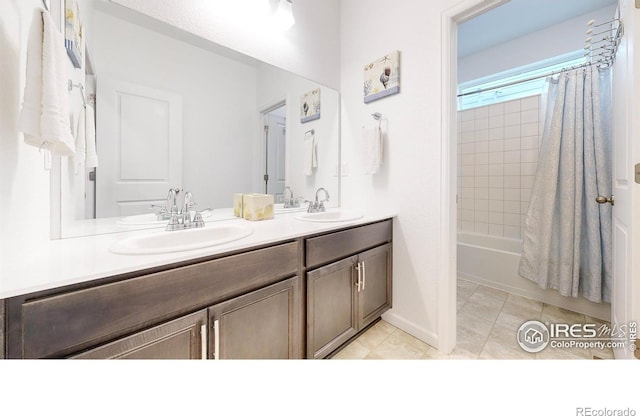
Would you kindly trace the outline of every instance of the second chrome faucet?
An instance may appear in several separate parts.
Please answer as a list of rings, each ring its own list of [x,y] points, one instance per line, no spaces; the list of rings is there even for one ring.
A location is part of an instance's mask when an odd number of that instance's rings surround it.
[[[185,192],[178,188],[173,188],[169,190],[167,198],[167,205],[170,217],[169,222],[164,230],[168,231],[172,231],[193,228],[197,228],[205,226],[201,213],[194,209],[193,218],[190,210],[197,205],[192,201],[192,196],[191,192]],[[181,202],[180,200],[180,195],[183,194]]]
[[[328,192],[325,188],[321,187],[316,190],[315,196],[315,201],[304,201],[309,203],[307,211],[309,213],[321,212],[325,212],[325,208],[324,203],[329,201],[330,196]],[[325,197],[323,200],[319,200],[319,192],[323,192]]]

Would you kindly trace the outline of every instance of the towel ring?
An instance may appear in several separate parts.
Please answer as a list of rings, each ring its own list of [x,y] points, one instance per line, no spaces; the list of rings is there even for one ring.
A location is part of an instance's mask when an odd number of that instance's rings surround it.
[[[372,113],[371,115],[374,119],[378,121],[378,128],[381,129],[382,114],[378,112],[374,112],[376,113]]]

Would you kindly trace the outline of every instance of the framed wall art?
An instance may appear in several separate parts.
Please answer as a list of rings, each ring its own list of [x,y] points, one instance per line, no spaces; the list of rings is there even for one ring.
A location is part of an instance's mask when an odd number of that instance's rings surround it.
[[[81,68],[82,64],[83,38],[82,24],[80,19],[79,8],[76,0],[65,0],[65,46],[69,57],[75,68]]]
[[[364,83],[363,87],[364,97],[364,103],[368,103],[387,96],[400,92],[400,52],[396,50],[364,66]]]
[[[321,118],[320,117],[321,102],[320,99],[320,88],[318,88],[308,92],[301,96],[300,109],[301,123],[303,123]]]

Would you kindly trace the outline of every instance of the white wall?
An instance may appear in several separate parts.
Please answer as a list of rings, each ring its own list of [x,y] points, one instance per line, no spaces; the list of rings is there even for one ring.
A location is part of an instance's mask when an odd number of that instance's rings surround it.
[[[114,0],[115,2],[232,49],[339,90],[340,42],[340,31],[338,25],[340,4],[340,0],[296,0],[292,6],[296,24],[286,33],[272,33],[265,29],[257,29],[255,24],[244,24],[243,17],[249,11],[246,7],[240,11],[240,17],[236,19],[229,17],[229,0],[181,0],[178,5],[174,0]]]
[[[447,79],[448,63],[442,60],[448,55],[442,48],[443,13],[462,4],[456,0],[442,0],[427,2],[416,0],[401,0],[391,3],[381,0],[344,0],[342,4],[341,28],[342,43],[341,56],[342,129],[342,162],[350,165],[350,175],[342,178],[342,197],[345,205],[360,205],[388,206],[395,209],[398,214],[394,224],[394,290],[393,309],[385,314],[385,319],[417,337],[435,346],[441,341],[439,324],[448,317],[438,317],[439,303],[449,301],[438,297],[440,289],[451,283],[446,271],[451,262],[442,251],[441,239],[448,239],[448,213],[441,211],[441,198],[447,178],[443,176],[443,165],[448,163],[448,156],[442,147],[442,121],[446,111],[442,106],[442,79]],[[362,66],[395,49],[401,50],[401,93],[367,104],[363,104],[362,89]],[[383,113],[387,127],[383,170],[374,176],[363,175],[357,155],[361,126],[372,122],[370,114],[376,111]]]
[[[349,164],[349,175],[342,178],[342,197],[345,205],[389,206],[399,213],[394,223],[394,289],[393,308],[384,318],[417,337],[438,347],[438,291],[443,261],[440,244],[443,215],[440,208],[442,152],[441,145],[441,123],[443,110],[441,106],[441,12],[455,4],[456,0],[443,0],[427,2],[419,0],[402,0],[391,3],[381,0],[348,0],[342,2],[341,32],[342,38],[341,64],[342,120],[342,162]],[[401,53],[401,93],[367,104],[363,104],[363,66],[396,49]],[[382,170],[373,176],[363,175],[358,155],[358,143],[363,125],[369,125],[374,122],[370,114],[376,111],[382,113],[387,132]]]
[[[13,247],[34,241],[49,239],[49,172],[43,169],[43,156],[36,147],[24,145],[23,136],[18,130],[18,117],[22,102],[25,80],[27,45],[28,35],[34,12],[42,4],[40,0],[1,1],[0,4],[0,144],[0,186],[2,190],[0,200],[0,250],[6,252]]]
[[[599,22],[605,22],[610,20],[615,16],[616,4],[606,7],[530,34],[458,59],[458,82],[464,82],[492,75],[501,72],[570,53],[582,49],[586,37],[587,21],[594,18]]]
[[[257,118],[256,107],[256,68],[246,65],[127,22],[95,10],[93,40],[91,48],[99,85],[101,79],[113,79],[173,92],[182,96],[183,106],[183,139],[182,186],[193,193],[194,199],[201,208],[231,206],[233,192],[252,192],[251,183],[253,176],[258,174],[253,170],[253,140],[258,135],[256,123],[246,122]]]
[[[258,71],[258,90],[257,95],[258,111],[262,111],[283,99],[287,101],[286,166],[286,184],[292,188],[295,197],[303,197],[308,200],[314,199],[316,189],[323,186],[330,194],[330,205],[337,205],[339,194],[339,183],[336,171],[340,146],[339,139],[339,113],[340,97],[337,91],[271,66],[261,65]],[[304,123],[300,123],[300,98],[303,94],[320,87],[321,105],[321,118]],[[306,131],[314,129],[317,142],[317,150],[318,166],[313,175],[307,176],[303,175],[303,145]]]

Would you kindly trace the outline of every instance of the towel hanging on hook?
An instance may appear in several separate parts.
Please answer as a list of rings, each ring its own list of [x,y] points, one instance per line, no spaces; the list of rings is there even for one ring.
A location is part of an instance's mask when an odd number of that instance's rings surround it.
[[[362,159],[363,169],[363,174],[370,175],[377,173],[380,169],[382,165],[383,153],[383,136],[381,126],[382,114],[377,112],[370,115],[378,122],[377,127],[373,127],[367,128],[363,125],[362,147],[360,153]]]
[[[59,93],[65,88],[66,70],[66,52],[64,48],[64,40],[48,12],[41,9],[35,9],[33,15],[28,37],[25,82],[23,100],[18,121],[18,130],[24,134],[24,142],[29,145],[52,151],[55,155],[70,156],[75,153],[75,147],[69,124],[69,108],[68,95]]]

